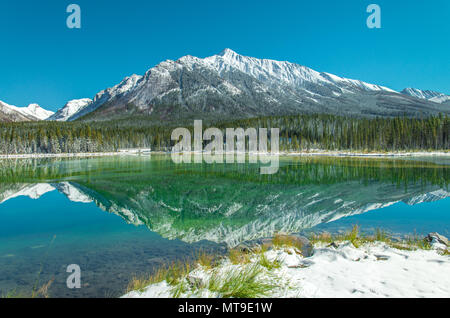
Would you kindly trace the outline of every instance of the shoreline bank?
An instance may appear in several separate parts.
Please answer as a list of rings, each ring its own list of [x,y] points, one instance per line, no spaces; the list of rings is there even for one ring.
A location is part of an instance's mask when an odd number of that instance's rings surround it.
[[[450,261],[448,239],[436,233],[430,233],[422,242],[396,243],[380,236],[373,239],[363,239],[350,233],[339,241],[327,236],[310,242],[306,238],[286,236],[274,237],[271,242],[257,246],[242,246],[230,252],[229,256],[221,259],[216,263],[202,255],[193,266],[179,266],[165,272],[161,271],[146,280],[133,280],[123,298],[223,298],[261,298],[265,297],[284,298],[314,298],[411,297],[448,297],[450,293]],[[310,244],[311,252],[305,252],[305,244]]]
[[[340,151],[329,151],[311,150],[313,151],[295,152],[263,153],[248,153],[246,154],[258,155],[299,156],[297,157],[308,156],[318,156],[341,157],[354,157],[377,158],[416,157],[450,157],[450,151],[446,152],[445,151],[419,152],[387,152],[383,153],[379,152],[367,152],[369,153],[362,152]],[[117,152],[73,153],[49,154],[0,154],[0,159],[23,159],[46,158],[62,158],[95,157],[110,156],[149,155],[153,154],[158,155],[171,155],[173,152],[153,151],[145,151],[141,152],[135,151],[128,151],[125,150]],[[192,156],[197,153],[191,152]],[[224,152],[225,156],[228,153]]]
[[[131,155],[131,153],[108,152],[104,153],[76,153],[70,154],[72,153],[56,154],[23,154],[5,155],[1,155],[0,153],[0,160],[3,159],[29,159],[52,158],[64,158],[91,157],[115,156],[124,155]]]

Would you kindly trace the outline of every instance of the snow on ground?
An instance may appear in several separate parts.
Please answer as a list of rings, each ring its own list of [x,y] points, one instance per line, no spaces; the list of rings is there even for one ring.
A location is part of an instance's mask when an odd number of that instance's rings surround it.
[[[260,279],[264,281],[270,281],[278,286],[267,296],[274,297],[290,297],[312,298],[337,297],[341,298],[362,297],[450,297],[450,256],[440,254],[435,250],[421,250],[409,251],[396,249],[380,242],[366,244],[357,248],[348,242],[340,244],[338,248],[317,245],[313,256],[305,258],[298,254],[291,248],[276,249],[265,252],[266,257],[271,261],[278,260],[281,265],[278,269],[265,270]],[[142,292],[133,291],[125,295],[126,298],[140,298],[171,297],[171,287],[165,281],[148,287]],[[206,289],[184,292],[180,297],[216,297],[221,296]],[[207,281],[211,271],[199,268],[190,273],[189,277]],[[232,265],[228,260],[219,266],[220,272],[252,265]],[[257,255],[251,262],[257,262]]]
[[[356,248],[349,242],[337,248],[327,247],[317,248],[313,256],[307,260],[306,265],[311,264],[306,268],[281,268],[279,275],[294,288],[283,291],[276,296],[285,297],[295,297],[297,291],[299,297],[434,297],[450,297],[450,257],[442,256],[435,251],[418,250],[414,251],[404,251],[395,249],[380,243],[372,245],[368,244],[361,248]],[[299,265],[304,264],[305,260],[296,255],[293,255],[285,258],[290,265]],[[279,257],[285,257],[282,253]]]
[[[297,152],[277,152],[279,153],[256,152],[250,153],[255,155],[301,156],[313,156],[358,157],[450,157],[450,152],[446,151],[418,152],[397,152],[377,153],[373,152],[365,153],[360,152],[340,151],[310,150],[311,151]],[[152,154],[170,154],[170,152],[162,151],[152,151],[149,149],[124,149],[117,152],[80,153],[42,154],[0,154],[0,159],[13,159],[36,158],[53,158],[76,157],[91,157],[125,155],[132,155],[141,153]],[[196,152],[191,152],[189,153],[193,154]]]

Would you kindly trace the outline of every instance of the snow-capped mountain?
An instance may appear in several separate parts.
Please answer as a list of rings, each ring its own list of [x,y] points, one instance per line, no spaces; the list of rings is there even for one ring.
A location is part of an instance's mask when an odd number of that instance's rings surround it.
[[[31,119],[16,110],[10,105],[0,101],[0,122],[2,121],[11,122],[30,121]]]
[[[54,112],[46,110],[41,107],[37,104],[31,104],[27,107],[15,107],[18,111],[35,118],[38,120],[44,120],[53,115],[55,113]]]
[[[243,56],[229,49],[226,49],[219,54],[204,58],[187,55],[175,61],[169,60],[164,61],[147,71],[144,76],[134,75],[127,77],[118,84],[101,91],[91,100],[87,98],[69,102],[55,114],[45,110],[35,104],[22,108],[0,103],[0,120],[7,121],[53,120],[60,121],[72,121],[78,119],[90,121],[103,120],[134,115],[145,115],[159,122],[178,121],[196,119],[229,119],[271,115],[284,115],[304,113],[323,113],[369,117],[384,116],[424,116],[441,113],[450,114],[450,96],[441,93],[408,88],[399,93],[387,87],[316,71],[305,66],[289,62]]]
[[[48,118],[47,119],[47,120],[52,121],[65,121],[69,118],[76,113],[81,111],[93,102],[92,100],[88,98],[83,98],[85,99],[78,99],[67,102],[65,106],[57,111],[57,112]]]
[[[190,118],[241,118],[265,115],[279,115],[305,113],[326,113],[372,117],[377,116],[396,116],[400,115],[419,116],[434,114],[441,112],[450,113],[450,107],[441,107],[430,101],[405,95],[383,86],[345,78],[328,73],[320,72],[298,64],[243,56],[229,49],[226,49],[219,54],[204,59],[188,55],[176,61],[167,60],[148,70],[144,76],[134,75],[126,78],[116,86],[102,91],[96,95],[92,104],[71,116],[69,120],[78,119],[91,113],[82,120],[102,120],[134,114],[149,115],[158,120],[168,121]]]
[[[37,121],[44,120],[53,115],[55,113],[44,109],[37,104],[31,104],[27,107],[19,107],[8,104],[0,101],[0,121],[20,122],[21,121]]]
[[[437,103],[441,104],[450,100],[450,95],[447,95],[439,92],[428,90],[422,90],[414,88],[405,88],[401,93],[403,94],[412,96],[417,98],[424,99]]]

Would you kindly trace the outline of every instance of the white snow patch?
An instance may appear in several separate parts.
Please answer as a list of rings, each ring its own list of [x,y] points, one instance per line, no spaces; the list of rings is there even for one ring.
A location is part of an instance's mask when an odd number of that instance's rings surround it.
[[[357,249],[349,242],[341,244],[338,248],[320,246],[316,247],[313,257],[305,258],[298,254],[292,249],[283,249],[271,250],[265,253],[266,257],[271,261],[277,260],[281,266],[277,269],[263,271],[259,278],[264,281],[277,285],[268,296],[286,298],[296,297],[307,298],[318,298],[339,297],[348,298],[359,297],[450,297],[450,257],[442,255],[434,250],[403,251],[392,248],[383,243],[369,243]],[[126,294],[125,298],[171,297],[171,287],[165,282],[148,286],[143,292],[134,291]],[[258,257],[254,256],[250,265],[232,265],[226,260],[215,270],[221,272],[231,270],[242,269],[246,266],[251,266],[258,261]],[[180,297],[220,297],[204,288],[199,290],[188,290]],[[198,268],[189,275],[206,282],[211,275],[211,271]]]

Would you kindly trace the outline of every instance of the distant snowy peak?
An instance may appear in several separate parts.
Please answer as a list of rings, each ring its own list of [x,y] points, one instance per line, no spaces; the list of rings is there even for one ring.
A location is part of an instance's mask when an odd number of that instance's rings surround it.
[[[69,101],[64,107],[60,109],[54,114],[46,120],[55,121],[65,121],[73,115],[78,112],[82,110],[92,103],[92,99],[86,98],[82,99],[78,99]]]
[[[424,99],[437,103],[443,103],[450,100],[450,95],[447,95],[439,92],[428,90],[422,90],[414,88],[406,88],[400,93],[407,95],[422,99]]]
[[[37,104],[31,104],[26,107],[19,107],[8,104],[0,101],[0,109],[4,115],[4,116],[9,117],[13,121],[35,121],[44,120],[53,115],[54,112],[46,110],[41,107]],[[4,118],[7,119],[9,118]]]
[[[41,107],[37,104],[31,104],[27,107],[16,107],[16,109],[20,112],[24,114],[29,115],[39,120],[44,120],[53,115],[55,113],[54,112],[46,110]]]

